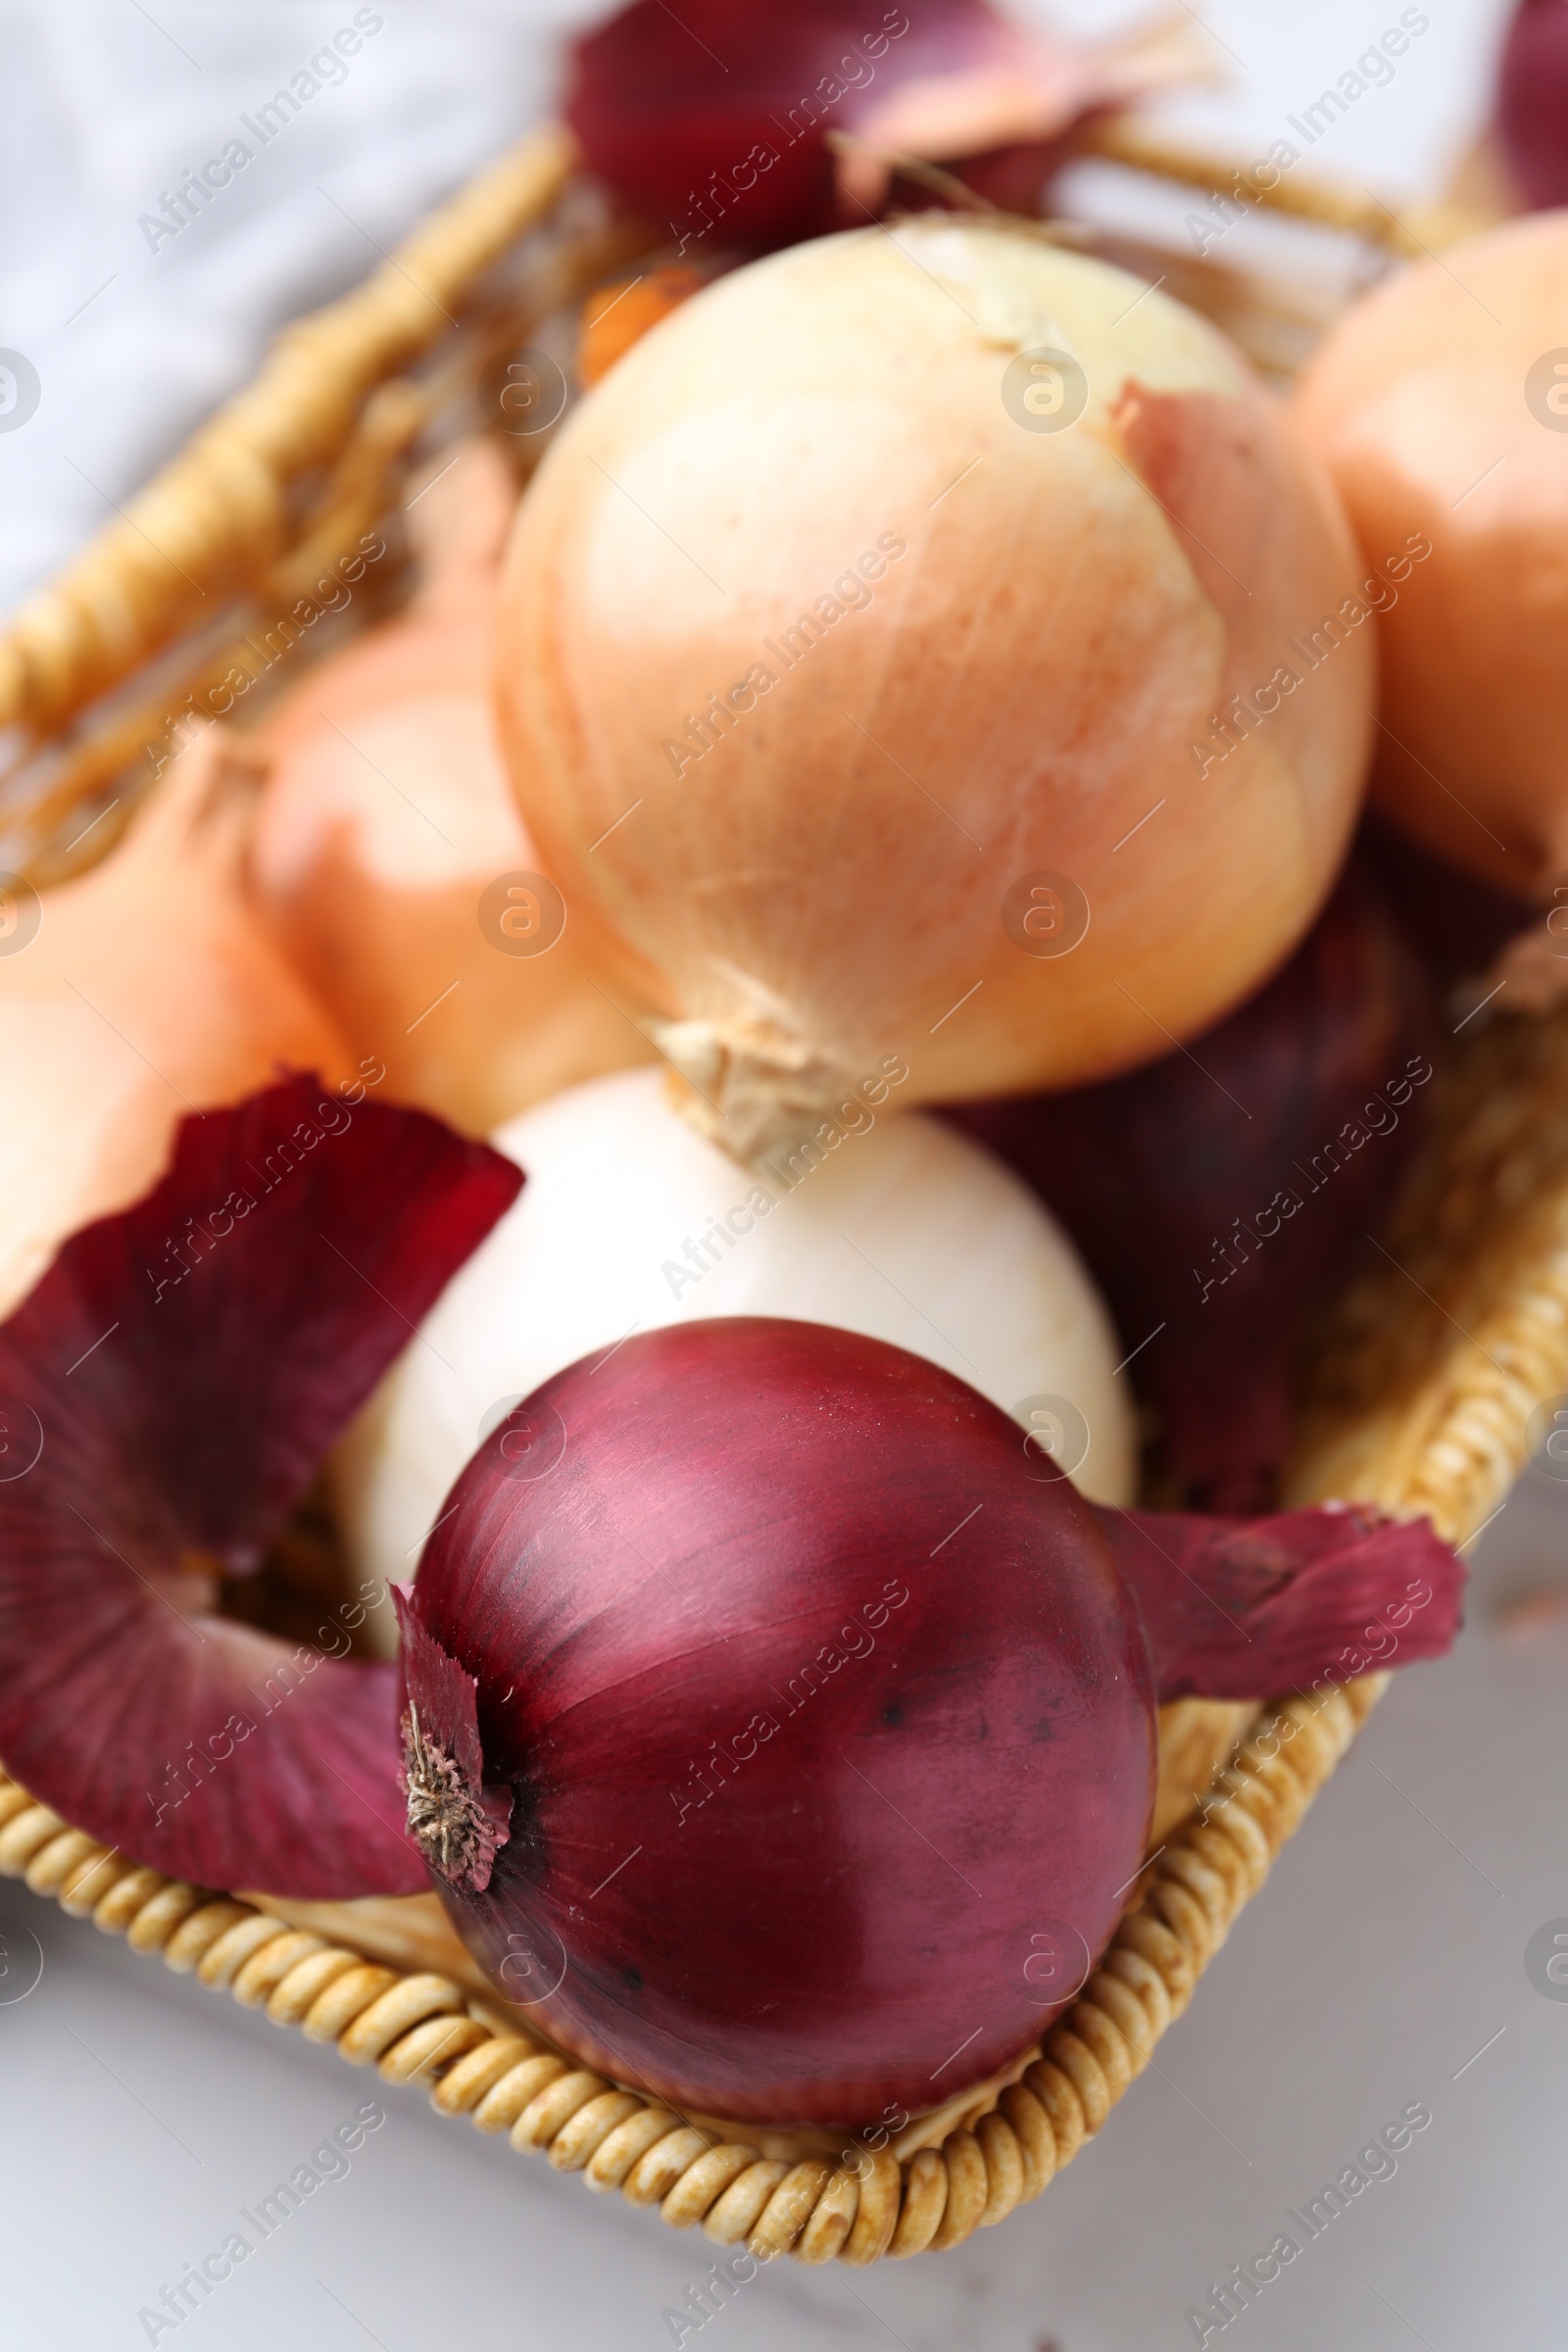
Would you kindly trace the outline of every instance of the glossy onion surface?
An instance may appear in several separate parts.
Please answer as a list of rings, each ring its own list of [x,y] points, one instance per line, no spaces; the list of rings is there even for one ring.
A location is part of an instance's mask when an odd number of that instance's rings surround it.
[[[564,425],[518,512],[498,631],[504,741],[527,825],[584,925],[600,927],[624,986],[671,1018],[659,1043],[694,1080],[696,1113],[742,1157],[808,1128],[890,1053],[909,1064],[908,1101],[1081,1083],[1156,1056],[1225,1012],[1291,950],[1325,897],[1354,816],[1369,730],[1371,633],[1348,535],[1327,486],[1231,345],[1157,289],[1012,228],[927,219],[794,248],[725,276],[664,319],[615,365]]]
[[[740,2119],[849,2125],[895,2102],[926,2110],[987,2076],[1036,2036],[1106,1941],[1142,1851],[1153,1788],[1153,1697],[1146,1640],[1094,1509],[1021,1446],[1015,1424],[947,1372],[881,1343],[815,1326],[744,1318],[648,1334],[550,1381],[473,1458],[424,1557],[405,1632],[406,1687],[426,1734],[483,1775],[488,1832],[475,1809],[469,1884],[441,1890],[494,1979],[565,2047],[678,2104]]]

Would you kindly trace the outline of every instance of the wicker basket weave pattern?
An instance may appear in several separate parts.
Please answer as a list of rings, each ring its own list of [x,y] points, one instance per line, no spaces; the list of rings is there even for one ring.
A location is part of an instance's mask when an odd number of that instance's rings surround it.
[[[1228,1768],[1204,1807],[1147,1868],[1145,1885],[1084,1991],[1009,2084],[931,2148],[849,2147],[838,2164],[821,2155],[768,2156],[578,2066],[497,2019],[495,2008],[440,1975],[403,1973],[284,1924],[250,1904],[165,1878],[97,1843],[0,1776],[0,1871],[176,1969],[292,2027],[395,2083],[430,2082],[436,2108],[511,2137],[513,2147],[544,2149],[551,2164],[660,2212],[676,2229],[699,2223],[716,2243],[745,2242],[754,2256],[859,2263],[950,2247],[1035,2196],[1099,2129],[1187,2002],[1203,1968],[1352,1738],[1377,1687],[1366,1682],[1323,1699],[1297,1698],[1269,1714]]]

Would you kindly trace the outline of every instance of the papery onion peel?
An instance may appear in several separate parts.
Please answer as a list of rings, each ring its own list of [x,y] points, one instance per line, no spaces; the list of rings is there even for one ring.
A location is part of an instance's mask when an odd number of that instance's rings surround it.
[[[629,988],[668,1016],[658,1042],[692,1080],[694,1115],[741,1157],[801,1133],[891,1052],[910,1065],[909,1102],[1070,1085],[1137,1064],[1220,1017],[1289,953],[1326,894],[1354,816],[1370,723],[1371,631],[1352,618],[1352,551],[1330,493],[1232,347],[1159,291],[1008,225],[926,219],[822,241],[730,273],[662,321],[618,363],[565,422],[521,506],[509,560],[498,641],[505,746],[524,816],[568,898]]]
[[[391,1668],[347,1660],[347,1635],[329,1613],[320,1638],[340,1655],[291,1645],[214,1612],[219,1578],[252,1570],[346,1421],[455,1269],[517,1193],[516,1167],[426,1118],[300,1077],[180,1126],[169,1174],[136,1205],[77,1232],[0,1332],[0,1756],[35,1797],[95,1838],[179,1879],[307,1899],[417,1890],[423,1867],[402,1831]]]

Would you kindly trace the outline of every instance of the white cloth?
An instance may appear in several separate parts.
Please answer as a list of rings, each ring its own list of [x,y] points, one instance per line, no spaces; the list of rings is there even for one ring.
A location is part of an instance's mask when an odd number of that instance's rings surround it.
[[[39,406],[26,425],[0,433],[0,612],[60,565],[253,369],[270,335],[289,318],[354,285],[434,205],[548,109],[554,80],[554,28],[591,13],[581,0],[436,7],[393,0],[366,9],[356,0],[52,0],[0,11],[0,347],[20,351],[38,371]],[[163,210],[162,197],[237,138],[254,154],[176,235],[159,235],[138,223]],[[242,124],[300,76],[323,82],[265,143]],[[361,49],[344,57],[331,42],[359,14]]]

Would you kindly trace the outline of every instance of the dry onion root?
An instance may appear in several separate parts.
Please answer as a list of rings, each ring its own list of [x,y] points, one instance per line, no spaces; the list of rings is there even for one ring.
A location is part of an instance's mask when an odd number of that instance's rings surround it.
[[[1231,347],[1188,312],[1116,270],[1051,248],[1019,226],[932,219],[797,248],[725,277],[655,328],[589,395],[556,441],[520,511],[509,562],[499,638],[504,735],[529,829],[623,982],[670,1016],[659,1042],[693,1083],[698,1118],[742,1157],[808,1130],[890,1054],[909,1064],[908,1102],[1069,1085],[1137,1064],[1220,1016],[1290,952],[1326,893],[1353,817],[1367,736],[1371,650],[1349,544],[1331,496]]]

